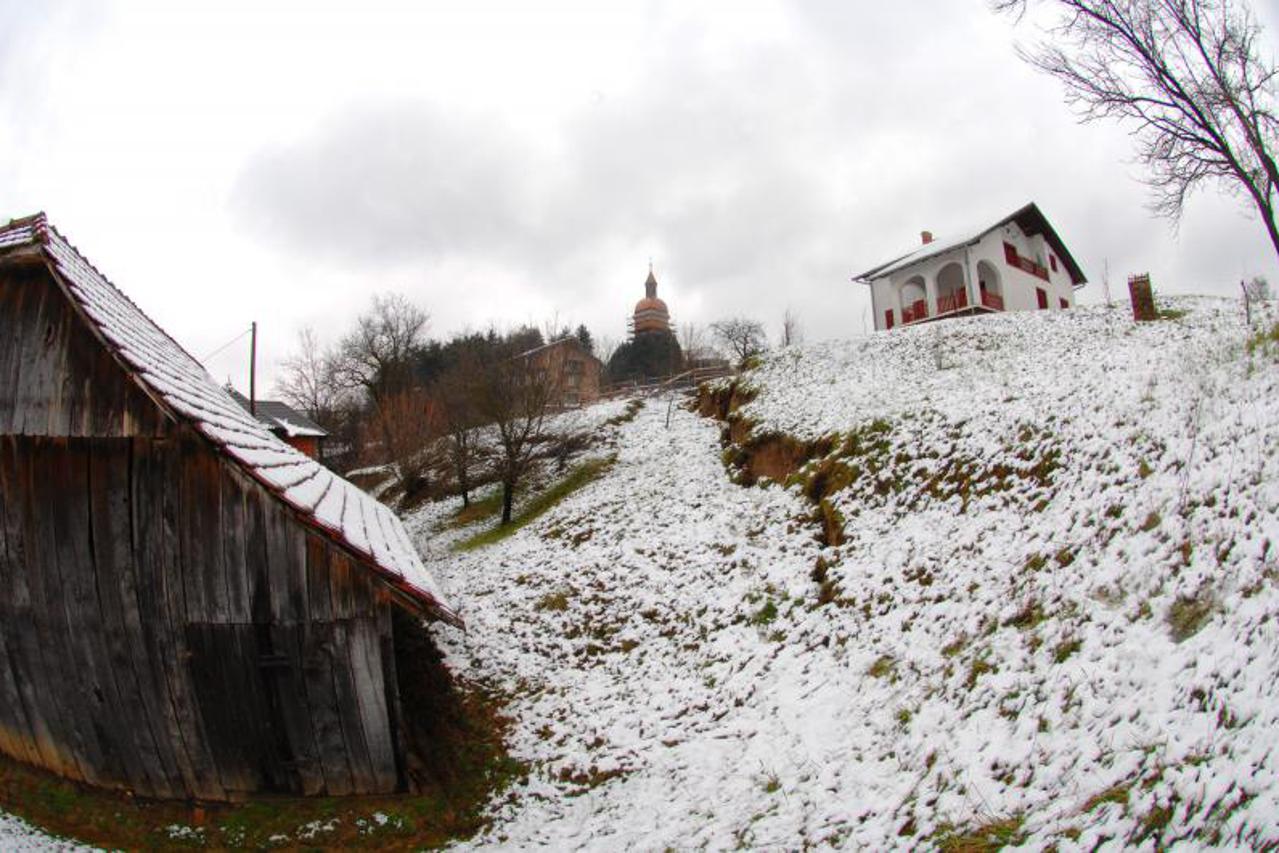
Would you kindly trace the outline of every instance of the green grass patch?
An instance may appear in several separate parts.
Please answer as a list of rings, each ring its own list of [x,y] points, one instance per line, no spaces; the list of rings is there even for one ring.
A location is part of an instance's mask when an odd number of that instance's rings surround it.
[[[1055,663],[1059,664],[1063,663],[1076,653],[1077,653],[1082,646],[1082,642],[1077,638],[1069,638],[1058,643],[1053,650],[1053,658]]]
[[[778,614],[778,609],[776,604],[772,599],[768,599],[759,610],[752,615],[749,621],[751,625],[761,626],[770,624],[775,620]]]
[[[937,849],[946,853],[992,853],[1007,846],[1021,844],[1026,835],[1022,830],[1023,819],[1020,815],[992,821],[968,831],[961,832],[944,826],[934,838]]]
[[[1112,803],[1126,808],[1129,801],[1129,785],[1117,785],[1100,792],[1090,797],[1081,808],[1081,812],[1088,813],[1105,804]]]
[[[1214,597],[1209,593],[1202,593],[1192,596],[1180,597],[1170,606],[1166,619],[1173,641],[1180,643],[1197,633],[1210,618],[1215,608],[1216,603]]]
[[[875,678],[890,678],[895,675],[896,665],[896,660],[890,655],[882,655],[874,661],[867,671],[868,675]]]
[[[634,399],[628,402],[624,412],[605,421],[605,426],[619,426],[633,421],[637,415],[639,411],[643,409],[645,405],[645,401],[641,399]]]
[[[484,530],[455,545],[455,550],[470,551],[501,541],[526,526],[551,509],[568,496],[603,476],[616,461],[616,454],[611,456],[584,461],[572,469],[565,477],[531,498],[512,519],[510,523]],[[501,498],[498,494],[499,506]]]
[[[1256,333],[1249,337],[1247,344],[1247,349],[1250,355],[1260,350],[1264,352],[1279,345],[1279,323],[1275,323],[1269,330],[1264,330]]]
[[[458,510],[451,518],[447,519],[443,526],[444,529],[458,529],[495,516],[500,512],[502,504],[502,494],[500,486],[494,493],[482,499],[470,501],[469,505]]]
[[[568,606],[568,595],[565,591],[544,594],[534,605],[534,609],[538,611],[552,611],[561,612],[567,610]]]

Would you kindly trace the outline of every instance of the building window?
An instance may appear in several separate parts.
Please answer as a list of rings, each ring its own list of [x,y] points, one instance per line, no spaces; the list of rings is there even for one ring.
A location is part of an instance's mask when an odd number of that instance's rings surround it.
[[[1063,311],[1069,309],[1069,303],[1067,299],[1063,298],[1059,300],[1060,307]]]
[[[894,313],[892,309],[887,309],[885,312],[885,328],[891,330],[894,326]]]
[[[1058,267],[1057,260],[1055,256],[1050,254],[1049,258],[1051,270],[1054,272],[1058,272]]]
[[[1048,297],[1046,291],[1041,288],[1036,288],[1037,299],[1038,303],[1038,309],[1048,309]]]

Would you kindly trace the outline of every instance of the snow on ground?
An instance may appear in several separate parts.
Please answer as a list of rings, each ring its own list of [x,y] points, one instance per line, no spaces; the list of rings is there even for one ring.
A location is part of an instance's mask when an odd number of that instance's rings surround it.
[[[76,851],[93,849],[74,842],[64,841],[51,836],[19,818],[0,812],[0,850],[11,851],[41,850],[46,851]]]
[[[1085,850],[1104,840],[1146,848],[1175,841],[1255,846],[1279,841],[1279,622],[1279,567],[1271,543],[1279,537],[1279,354],[1243,352],[1244,330],[1233,303],[1183,299],[1186,316],[1136,327],[1121,308],[1019,314],[946,323],[780,352],[747,378],[759,396],[741,411],[760,434],[775,431],[805,438],[855,433],[828,463],[845,485],[829,499],[844,520],[846,542],[828,548],[814,539],[813,505],[798,489],[730,485],[715,423],[651,402],[617,437],[618,462],[609,473],[506,541],[472,553],[452,553],[424,519],[410,520],[426,559],[462,609],[469,631],[437,630],[454,668],[513,693],[513,751],[535,766],[530,782],[496,807],[494,826],[475,845],[620,848],[836,845],[913,848],[963,828],[986,826],[1033,845]]]

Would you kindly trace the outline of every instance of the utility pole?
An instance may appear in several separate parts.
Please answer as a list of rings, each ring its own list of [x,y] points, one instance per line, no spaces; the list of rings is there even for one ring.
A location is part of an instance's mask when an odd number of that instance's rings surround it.
[[[250,366],[249,389],[250,413],[256,418],[256,349],[257,325],[255,320],[251,324],[251,347]]]

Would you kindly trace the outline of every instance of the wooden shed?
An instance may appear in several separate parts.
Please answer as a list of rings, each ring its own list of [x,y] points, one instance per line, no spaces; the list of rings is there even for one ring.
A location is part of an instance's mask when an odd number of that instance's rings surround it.
[[[242,408],[185,352],[38,215],[0,227],[0,669],[0,752],[73,779],[159,798],[235,799],[264,790],[308,795],[392,792],[406,785],[405,752],[394,646],[392,608],[462,626],[394,515],[377,501],[276,438]]]

